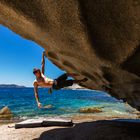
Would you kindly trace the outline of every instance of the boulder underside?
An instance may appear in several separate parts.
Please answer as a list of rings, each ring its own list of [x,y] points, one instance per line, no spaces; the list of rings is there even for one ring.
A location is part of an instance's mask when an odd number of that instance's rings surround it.
[[[19,0],[0,0],[0,23],[8,27],[15,32],[25,38],[34,41],[43,47],[46,51],[46,56],[55,64],[60,68],[70,73],[75,73],[79,75],[73,78],[80,79],[85,77],[89,80],[81,85],[88,88],[107,91],[109,94],[118,99],[122,99],[127,102],[133,107],[140,110],[140,15],[140,0],[119,0],[115,1],[109,0],[68,0],[27,0],[21,1]]]

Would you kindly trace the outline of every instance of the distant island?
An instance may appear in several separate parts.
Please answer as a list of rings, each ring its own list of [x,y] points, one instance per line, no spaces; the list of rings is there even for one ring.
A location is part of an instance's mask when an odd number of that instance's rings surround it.
[[[25,86],[18,85],[14,84],[0,84],[0,88],[25,88]]]

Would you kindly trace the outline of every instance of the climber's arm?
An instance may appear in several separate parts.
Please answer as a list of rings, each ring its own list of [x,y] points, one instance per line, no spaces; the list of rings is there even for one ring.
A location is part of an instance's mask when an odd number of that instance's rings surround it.
[[[43,107],[42,106],[39,100],[38,91],[38,87],[37,82],[35,82],[33,83],[34,87],[34,92],[36,101],[39,108]]]
[[[45,51],[43,51],[42,56],[42,64],[41,62],[42,68],[42,72],[44,75],[45,71]]]

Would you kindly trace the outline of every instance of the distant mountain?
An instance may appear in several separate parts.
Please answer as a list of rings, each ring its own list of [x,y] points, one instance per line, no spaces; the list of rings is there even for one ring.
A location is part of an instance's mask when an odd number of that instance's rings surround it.
[[[25,86],[18,85],[14,84],[0,84],[0,88],[24,88]]]

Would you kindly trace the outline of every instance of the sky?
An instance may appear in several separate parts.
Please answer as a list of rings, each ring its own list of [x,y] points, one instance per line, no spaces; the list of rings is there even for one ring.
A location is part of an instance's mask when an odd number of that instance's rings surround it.
[[[35,77],[32,72],[32,71],[34,67],[41,68],[41,65],[42,53],[44,50],[43,48],[34,42],[23,38],[6,27],[5,27],[2,25],[0,25],[0,84],[12,84],[23,85],[28,87],[32,87],[33,86],[32,84],[35,78]],[[56,66],[50,61],[46,58],[45,61],[46,61],[45,66],[45,75],[46,75],[51,78],[55,78],[65,72],[63,71]]]

